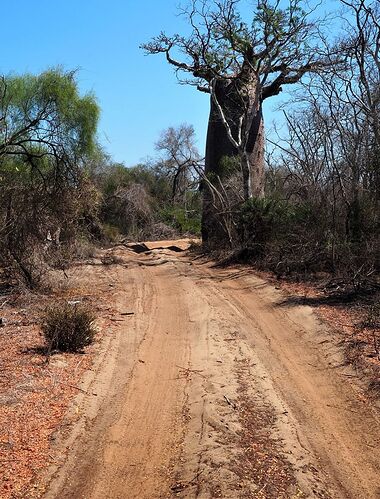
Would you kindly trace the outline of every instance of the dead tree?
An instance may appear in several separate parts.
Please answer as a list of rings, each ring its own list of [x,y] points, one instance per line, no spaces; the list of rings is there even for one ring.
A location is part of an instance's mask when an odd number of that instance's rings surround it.
[[[169,180],[171,185],[171,201],[173,205],[178,204],[186,207],[186,197],[190,190],[196,189],[199,182],[198,166],[202,161],[195,144],[195,133],[192,125],[182,124],[177,127],[170,127],[162,131],[159,139],[155,145],[156,150],[160,153],[160,157],[155,166],[157,170]]]

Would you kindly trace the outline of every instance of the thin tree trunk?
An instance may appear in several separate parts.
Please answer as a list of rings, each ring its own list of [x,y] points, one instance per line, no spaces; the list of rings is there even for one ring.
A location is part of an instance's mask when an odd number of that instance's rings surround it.
[[[240,159],[242,175],[243,185],[244,199],[247,200],[252,197],[252,193],[251,189],[252,185],[252,180],[250,158],[248,152],[243,150],[240,154]]]
[[[250,180],[249,193],[249,197],[264,198],[264,182],[265,178],[264,161],[264,152],[265,140],[264,125],[262,111],[262,106],[260,103],[260,107],[257,112],[253,121],[250,132],[249,139],[247,146],[247,152],[249,159]]]

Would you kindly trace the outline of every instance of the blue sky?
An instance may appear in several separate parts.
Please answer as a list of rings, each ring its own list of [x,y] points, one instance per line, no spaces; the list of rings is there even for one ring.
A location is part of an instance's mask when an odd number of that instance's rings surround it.
[[[132,165],[154,153],[154,144],[161,130],[185,122],[193,124],[197,133],[199,150],[203,151],[207,126],[208,110],[208,95],[197,92],[194,88],[178,84],[171,68],[161,56],[146,56],[138,46],[163,30],[169,33],[182,32],[186,29],[183,19],[177,16],[178,0],[34,0],[19,0],[15,2],[6,2],[2,7],[2,49],[0,68],[1,74],[31,72],[36,73],[58,65],[68,69],[79,68],[78,79],[82,91],[94,91],[102,111],[99,129],[99,140],[114,159]]]

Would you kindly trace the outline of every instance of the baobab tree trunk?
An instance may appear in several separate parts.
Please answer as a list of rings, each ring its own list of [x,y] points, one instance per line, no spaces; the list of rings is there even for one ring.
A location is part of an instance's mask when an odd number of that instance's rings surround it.
[[[216,181],[217,177],[223,178],[222,163],[223,158],[236,156],[238,152],[229,139],[226,128],[221,120],[213,98],[211,96],[210,103],[210,110],[206,143],[205,164],[205,175],[210,182],[218,187]],[[227,240],[226,233],[221,219],[222,215],[220,214],[215,202],[215,196],[210,187],[206,182],[202,182],[202,196],[203,200],[202,215],[202,240],[204,245],[211,246]],[[228,87],[223,80],[217,86],[217,97],[222,106],[225,107],[227,102],[229,107],[232,107],[233,103],[229,101],[229,94]]]
[[[205,174],[208,180],[218,189],[220,188],[218,177],[223,183],[223,157],[236,157],[241,165],[241,189],[245,200],[251,197],[264,197],[264,130],[261,101],[257,99],[258,104],[250,127],[248,140],[243,150],[239,151],[231,141],[213,98],[211,97],[210,111],[206,145],[205,168]],[[206,181],[202,185],[203,197],[202,224],[202,234],[203,244],[210,246],[225,244],[229,242],[230,236],[221,217],[225,216],[215,204],[215,196]],[[215,87],[216,96],[230,127],[233,136],[238,136],[239,120],[242,112],[240,99],[236,96],[236,89],[233,82],[222,80]]]

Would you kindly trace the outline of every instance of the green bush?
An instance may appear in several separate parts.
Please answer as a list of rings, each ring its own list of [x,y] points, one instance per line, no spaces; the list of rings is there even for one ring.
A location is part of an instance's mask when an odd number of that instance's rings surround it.
[[[42,322],[42,329],[47,345],[49,352],[53,350],[58,350],[62,352],[76,352],[91,344],[93,341],[95,333],[93,326],[94,316],[88,308],[78,304],[62,303],[53,306],[46,309]]]
[[[245,251],[246,258],[252,259],[268,268],[281,272],[295,271],[300,272],[306,272],[326,267],[329,239],[328,231],[318,209],[307,203],[293,203],[273,198],[257,199],[253,198],[242,205],[239,211],[237,221],[237,229],[240,245]]]
[[[194,235],[200,235],[201,229],[201,217],[199,211],[195,210],[191,210],[189,211],[177,206],[173,207],[169,206],[160,211],[159,217],[163,222],[179,231],[181,234],[188,233]]]

